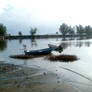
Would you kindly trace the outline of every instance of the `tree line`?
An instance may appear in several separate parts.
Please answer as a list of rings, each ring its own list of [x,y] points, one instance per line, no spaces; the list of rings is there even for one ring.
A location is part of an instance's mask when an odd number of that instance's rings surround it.
[[[77,25],[73,27],[71,26],[66,25],[68,24],[62,23],[60,26],[59,30],[61,33],[62,37],[66,37],[68,35],[72,37],[79,36],[90,36],[91,38],[92,34],[92,28],[89,24],[88,26]],[[1,24],[0,25],[0,36],[5,36],[6,35],[7,29],[5,25]],[[33,38],[36,33],[37,31],[37,28],[30,28],[30,34]],[[22,36],[22,32],[20,30],[18,33],[19,36]],[[58,35],[58,32],[56,32],[56,35]]]
[[[6,36],[7,33],[7,29],[5,25],[4,24],[0,24],[0,36]],[[30,28],[30,35],[33,37],[36,33],[37,32],[37,28]],[[19,36],[22,36],[22,32],[20,30],[18,33]],[[11,36],[11,34],[8,35]]]
[[[33,39],[37,31],[37,28],[32,28],[31,26],[30,30],[30,34],[32,37]],[[19,34],[17,35],[22,36],[22,32],[21,31],[17,33]]]
[[[62,37],[66,37],[68,35],[73,37],[74,36],[90,36],[91,38],[92,34],[92,28],[89,24],[88,26],[77,25],[73,27],[66,25],[68,24],[62,23],[64,24],[60,25],[59,31],[61,32],[62,36]]]

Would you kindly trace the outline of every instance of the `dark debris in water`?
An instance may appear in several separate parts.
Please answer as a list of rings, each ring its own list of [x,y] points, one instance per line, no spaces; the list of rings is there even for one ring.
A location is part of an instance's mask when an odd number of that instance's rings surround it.
[[[19,55],[14,55],[10,56],[11,58],[18,59],[30,59],[42,57],[47,56],[45,55],[26,55],[23,54]]]
[[[72,62],[78,59],[77,56],[73,55],[50,55],[47,57],[46,58],[51,61],[55,61],[68,62]]]
[[[26,55],[23,54],[19,55],[14,55],[10,56],[11,58],[20,59],[25,59],[34,58],[34,56],[30,55]]]
[[[68,62],[72,62],[78,59],[77,56],[73,55],[63,55],[65,54],[61,55],[55,55],[51,54],[45,55],[26,55],[23,54],[19,55],[14,55],[10,56],[11,58],[18,59],[30,59],[42,57],[46,57],[44,58],[47,59],[51,61],[59,61]]]

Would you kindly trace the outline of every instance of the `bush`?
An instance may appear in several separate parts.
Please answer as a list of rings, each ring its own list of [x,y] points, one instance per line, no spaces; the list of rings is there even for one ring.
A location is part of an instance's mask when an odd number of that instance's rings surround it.
[[[0,24],[0,36],[5,36],[6,34],[6,27],[2,24]]]

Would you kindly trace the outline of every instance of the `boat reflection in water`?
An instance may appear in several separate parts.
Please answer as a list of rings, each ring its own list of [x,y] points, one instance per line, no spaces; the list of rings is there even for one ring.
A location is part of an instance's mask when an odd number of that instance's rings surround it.
[[[22,44],[22,40],[24,39],[19,39],[19,44]]]
[[[34,47],[35,46],[36,48],[37,44],[36,39],[34,38],[29,40],[31,40],[31,46]]]

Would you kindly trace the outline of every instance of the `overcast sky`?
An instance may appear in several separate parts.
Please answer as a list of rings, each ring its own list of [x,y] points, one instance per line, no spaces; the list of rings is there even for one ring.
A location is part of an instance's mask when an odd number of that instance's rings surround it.
[[[59,27],[62,23],[66,23],[67,24],[72,25],[72,26],[81,24],[85,26],[86,25],[90,25],[92,26],[92,7],[92,0],[0,0],[0,23],[2,23],[6,25],[7,27],[8,33],[15,34],[16,34],[20,31],[24,34],[28,34],[30,29],[30,27],[37,27],[38,31],[37,30],[38,34],[45,34],[52,33],[56,33],[56,31],[59,31]]]

